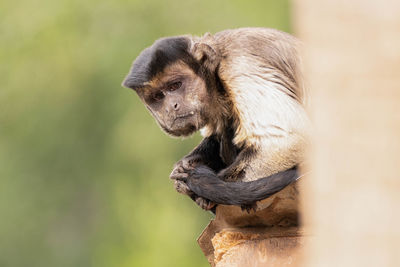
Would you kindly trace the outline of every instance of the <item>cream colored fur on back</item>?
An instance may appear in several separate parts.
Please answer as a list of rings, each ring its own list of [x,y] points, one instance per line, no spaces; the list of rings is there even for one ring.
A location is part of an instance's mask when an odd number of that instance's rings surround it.
[[[296,39],[289,35],[272,29],[246,28],[246,29],[231,30],[230,34],[216,34],[213,40],[208,34],[206,41],[212,45],[217,46],[222,56],[218,74],[233,103],[233,110],[235,122],[237,128],[233,142],[240,147],[253,146],[262,155],[256,159],[263,162],[254,162],[246,171],[245,180],[250,180],[254,178],[271,174],[290,168],[302,161],[304,154],[304,148],[307,144],[309,124],[307,115],[302,105],[304,88],[299,71]],[[271,46],[271,56],[262,58],[253,52],[255,48],[246,46]],[[231,51],[237,51],[234,55]]]

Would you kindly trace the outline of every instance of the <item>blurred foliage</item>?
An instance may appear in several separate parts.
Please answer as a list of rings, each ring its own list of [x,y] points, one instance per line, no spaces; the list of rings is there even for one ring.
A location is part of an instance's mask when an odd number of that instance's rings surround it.
[[[198,208],[191,200],[175,192],[168,176],[173,164],[193,148],[200,139],[198,135],[184,141],[173,139],[163,134],[133,92],[119,86],[132,61],[142,49],[160,37],[187,33],[200,34],[244,26],[267,26],[289,31],[289,12],[288,1],[232,1],[189,0],[185,1],[67,0],[18,1],[4,0],[0,5],[0,266],[42,267],[53,266],[95,267],[123,266],[209,266],[195,240],[212,216]]]

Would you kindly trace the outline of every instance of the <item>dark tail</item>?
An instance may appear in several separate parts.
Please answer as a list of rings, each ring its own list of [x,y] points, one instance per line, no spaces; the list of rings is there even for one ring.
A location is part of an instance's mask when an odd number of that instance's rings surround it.
[[[266,198],[278,192],[283,189],[288,185],[297,180],[300,176],[296,166],[294,168],[274,174],[270,176],[249,182],[226,182],[219,179],[212,175],[201,175],[203,176],[187,180],[187,184],[192,191],[197,195],[212,201],[218,204],[233,205],[249,205],[255,202]]]

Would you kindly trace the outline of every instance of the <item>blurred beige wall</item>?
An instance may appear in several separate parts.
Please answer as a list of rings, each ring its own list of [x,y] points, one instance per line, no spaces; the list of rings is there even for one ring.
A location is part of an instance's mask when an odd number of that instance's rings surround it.
[[[307,249],[307,261],[303,266],[400,266],[400,61],[400,0],[380,1],[296,0],[294,4],[295,16],[294,22],[296,34],[304,41],[305,70],[311,92],[312,101],[310,111],[315,127],[314,145],[310,154],[312,174],[306,183],[305,212],[305,222],[314,235]]]

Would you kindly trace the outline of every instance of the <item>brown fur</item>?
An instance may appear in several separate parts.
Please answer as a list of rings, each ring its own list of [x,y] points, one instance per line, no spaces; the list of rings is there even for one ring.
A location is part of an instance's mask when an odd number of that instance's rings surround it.
[[[142,53],[124,82],[125,86],[134,88],[165,132],[177,136],[188,135],[199,129],[205,138],[202,143],[178,163],[170,176],[175,179],[187,179],[189,174],[198,166],[205,165],[213,170],[200,168],[197,177],[208,177],[209,181],[220,178],[225,181],[252,181],[282,172],[282,178],[292,172],[283,173],[303,161],[304,148],[307,144],[308,119],[303,107],[304,90],[297,50],[299,41],[288,34],[273,29],[255,28],[243,28],[223,31],[215,34],[207,34],[202,37],[184,36],[161,39]],[[164,88],[170,79],[183,74],[191,81],[179,95],[175,94],[159,104],[148,102],[148,96],[160,91],[169,94]],[[261,187],[256,194],[268,196],[292,180],[286,176],[284,185],[279,184],[279,179],[275,177],[273,186],[267,181],[264,185],[276,188],[269,191],[258,183]],[[199,205],[209,208],[211,204],[193,195],[186,185],[178,182],[176,188],[192,197]],[[180,116],[179,112],[195,114],[173,128],[174,121]],[[170,108],[177,100],[184,110],[171,112]],[[218,184],[218,188],[244,188],[246,183],[235,186],[227,186],[223,183]],[[211,188],[198,181],[196,185],[201,193]],[[157,64],[153,65],[154,56],[161,55]],[[243,195],[246,203],[251,201],[251,196]],[[152,77],[140,84],[146,76]],[[212,175],[213,171],[217,173],[218,178]],[[233,200],[225,203],[240,203]],[[159,71],[160,64],[166,65]],[[165,56],[159,51],[165,51]]]
[[[243,28],[241,29],[223,31],[212,36],[208,34],[194,42],[207,44],[214,48],[221,58],[218,70],[218,74],[231,102],[230,107],[233,112],[232,116],[236,131],[232,142],[239,147],[254,147],[259,155],[247,161],[241,161],[235,169],[245,169],[244,181],[249,181],[290,168],[302,161],[304,148],[307,143],[308,118],[302,106],[304,91],[303,84],[301,80],[299,61],[297,51],[298,41],[290,35],[276,30],[259,28]],[[218,125],[207,125],[202,132],[206,136],[219,131]],[[221,119],[223,121],[227,121],[226,117]]]

